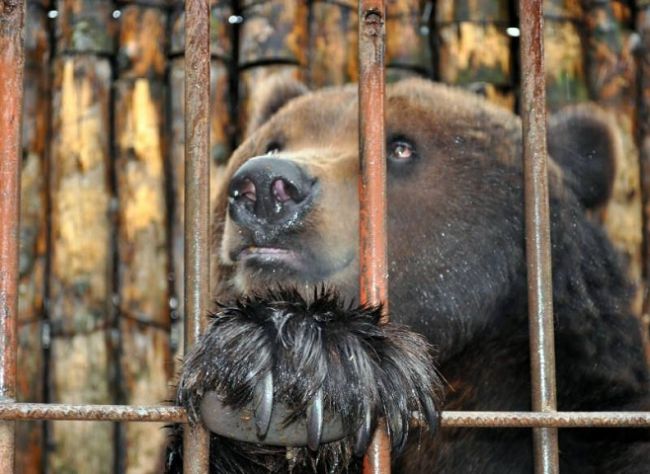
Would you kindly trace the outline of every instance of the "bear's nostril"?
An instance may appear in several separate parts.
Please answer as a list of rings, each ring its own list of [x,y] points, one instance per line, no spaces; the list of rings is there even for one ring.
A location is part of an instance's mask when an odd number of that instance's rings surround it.
[[[246,178],[241,183],[235,190],[234,188],[233,197],[237,199],[243,198],[253,202],[257,200],[256,188],[254,183],[250,179]]]
[[[271,187],[273,195],[276,201],[282,203],[289,201],[294,201],[292,202],[298,203],[302,200],[301,196],[297,188],[290,183],[281,178],[274,180]]]

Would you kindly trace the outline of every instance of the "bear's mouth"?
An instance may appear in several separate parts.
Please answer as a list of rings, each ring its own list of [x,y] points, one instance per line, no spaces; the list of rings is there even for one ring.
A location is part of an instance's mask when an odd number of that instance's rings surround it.
[[[266,267],[270,266],[275,267],[280,265],[296,269],[301,267],[302,260],[296,251],[283,248],[268,246],[255,246],[251,245],[243,248],[236,255],[235,260],[240,262],[247,266],[262,267]]]
[[[254,278],[297,278],[301,281],[307,281],[320,282],[329,280],[333,275],[348,268],[355,258],[355,251],[347,252],[340,256],[326,259],[318,258],[308,251],[276,246],[263,246],[248,244],[235,249],[230,254],[233,261],[238,263],[241,270],[247,269]]]

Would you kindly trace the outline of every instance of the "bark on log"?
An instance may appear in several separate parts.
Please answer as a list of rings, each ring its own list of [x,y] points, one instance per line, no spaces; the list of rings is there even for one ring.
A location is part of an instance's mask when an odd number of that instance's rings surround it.
[[[119,402],[134,405],[155,405],[168,398],[171,381],[169,336],[168,275],[169,270],[166,216],[164,122],[167,13],[162,4],[158,7],[131,2],[122,9],[119,25],[118,59],[119,75],[115,87],[115,172],[118,203],[117,289],[119,322],[114,326],[119,335],[119,359],[114,362],[120,365]],[[130,473],[156,472],[165,443],[165,431],[157,424],[140,424],[124,423],[119,427],[122,441],[118,462],[121,470]]]
[[[308,9],[306,0],[270,0],[261,2],[244,2],[243,16],[244,20],[241,29],[241,39],[239,55],[239,61],[240,67],[246,67],[254,64],[280,62],[287,62],[295,64],[305,65],[308,42]]]
[[[509,109],[514,111],[515,97],[513,86],[512,61],[512,41],[505,29],[511,24],[507,0],[487,0],[483,1],[469,0],[458,2],[444,0],[437,3],[436,21],[439,49],[438,68],[441,80],[446,83],[465,87],[483,94],[490,100]]]
[[[55,338],[52,345],[52,357],[55,362],[55,369],[52,382],[55,391],[54,398],[58,403],[81,404],[103,404],[111,402],[111,389],[107,372],[111,359],[106,341],[107,331],[99,330],[94,332],[65,337],[60,336]],[[108,474],[113,472],[113,448],[114,432],[112,423],[81,421],[58,421],[51,424],[52,450],[48,457],[48,467],[52,473],[87,473]]]
[[[251,109],[251,101],[254,96],[257,81],[272,74],[283,74],[294,76],[301,80],[305,80],[306,53],[308,45],[308,10],[306,0],[295,0],[285,1],[271,0],[260,2],[250,0],[244,1],[243,22],[241,27],[239,55],[240,82],[239,99],[239,125],[241,131],[245,131]]]
[[[386,63],[387,67],[386,78],[389,82],[412,76],[432,77],[432,55],[428,36],[429,28],[422,28],[422,2],[418,0],[389,0],[386,4]]]
[[[636,22],[636,28],[640,36],[641,43],[638,57],[639,99],[637,115],[638,121],[638,142],[640,154],[640,172],[642,191],[643,244],[642,253],[643,300],[642,305],[641,321],[645,328],[646,355],[650,361],[650,227],[650,0],[638,0],[637,4],[638,12]]]
[[[114,40],[115,24],[111,19],[112,13],[115,9],[113,1],[103,0],[58,0],[57,43],[57,50],[59,54],[69,53],[77,54],[81,53],[112,54],[114,47]]]
[[[46,5],[38,2],[28,2],[25,17],[25,62],[22,135],[23,147],[23,160],[21,174],[21,195],[20,224],[18,346],[17,399],[21,401],[42,402],[44,390],[44,361],[41,337],[45,287],[44,277],[46,253],[46,153],[48,136],[50,88],[49,68],[50,48],[48,31],[49,25],[45,11]],[[43,422],[16,423],[16,471],[29,474],[40,472],[42,466]]]
[[[51,317],[53,327],[51,375],[51,389],[53,401],[64,403],[112,403],[115,398],[115,384],[111,380],[112,347],[110,343],[112,306],[112,252],[114,231],[111,220],[110,158],[109,154],[111,63],[104,56],[113,52],[113,3],[108,1],[86,0],[64,0],[59,3],[58,30],[58,57],[54,64],[52,138],[50,169],[52,262],[50,275]],[[48,466],[54,472],[81,472],[112,473],[114,428],[112,424],[96,422],[52,422],[51,439],[54,448],[48,455]]]
[[[358,16],[357,7],[352,1],[347,4],[335,3],[319,0],[311,3],[311,9],[309,31],[308,83],[314,89],[331,85],[339,85],[349,82],[354,82],[358,80],[358,61],[357,57],[358,43]]]
[[[125,4],[121,11],[119,26],[117,57],[119,80],[130,79],[146,78],[158,81],[163,81],[166,70],[167,26],[167,14],[164,8],[165,4],[164,0],[159,0],[159,7],[139,5],[137,1],[123,0]],[[146,5],[156,5],[149,0]]]
[[[462,22],[483,22],[498,23],[502,22],[509,17],[509,5],[507,0],[488,1],[482,0],[438,0],[436,7],[437,12],[436,15],[437,21],[441,23]]]
[[[585,75],[584,62],[585,51],[579,27],[583,15],[579,2],[575,0],[545,0],[544,46],[546,77],[546,88],[547,106],[550,112],[554,112],[569,104],[583,102],[589,100],[589,94]]]
[[[126,389],[126,403],[133,405],[158,405],[170,399],[170,390],[174,373],[169,348],[169,333],[161,328],[123,318],[120,323],[120,331],[122,335],[130,335],[123,338],[120,364],[124,368],[123,373]],[[162,464],[165,446],[169,439],[169,434],[160,423],[124,423],[125,432],[126,451],[119,460],[125,472],[132,474],[141,474],[159,472]]]

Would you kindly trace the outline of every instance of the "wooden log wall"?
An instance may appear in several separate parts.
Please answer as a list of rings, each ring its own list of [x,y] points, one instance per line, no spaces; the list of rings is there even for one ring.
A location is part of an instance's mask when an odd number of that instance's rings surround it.
[[[437,77],[443,82],[468,88],[482,94],[492,101],[510,110],[515,110],[515,85],[513,69],[515,56],[513,38],[508,35],[507,28],[515,24],[510,3],[506,0],[438,0],[433,31],[438,46]]]
[[[182,0],[28,0],[21,212],[19,394],[21,402],[158,404],[171,397],[170,390],[182,351],[184,140],[184,17]],[[650,276],[650,214],[650,1],[637,0],[635,10],[624,0],[546,0],[545,23],[548,113],[568,105],[594,99],[609,110],[621,129],[625,158],[618,166],[613,202],[600,213],[607,229],[631,262],[633,280],[650,282]],[[314,88],[357,81],[357,0],[211,0],[211,195],[222,185],[223,167],[230,153],[246,133],[247,120],[260,83],[271,75],[297,78]],[[505,108],[518,110],[517,11],[512,0],[387,0],[387,80],[392,81],[411,76],[428,77],[472,90]],[[18,424],[18,473],[54,472],[135,473],[159,472],[165,433],[160,425],[75,422],[31,423]],[[638,293],[639,312],[650,325],[648,291]]]
[[[114,279],[113,253],[114,239],[111,144],[111,92],[113,73],[111,57],[114,52],[113,2],[94,0],[61,0],[57,5],[55,57],[52,66],[52,127],[50,163],[51,237],[49,287],[49,314],[52,330],[49,386],[52,400],[61,403],[110,403],[114,401],[112,341],[115,310],[113,305]],[[112,445],[114,428],[109,422],[52,422],[48,464],[53,472],[87,472],[108,473],[114,461]]]
[[[329,85],[338,85],[350,82],[355,82],[358,78],[358,63],[357,59],[358,41],[357,35],[358,23],[357,3],[353,0],[347,0],[339,2],[331,2],[323,0],[315,0],[311,5],[307,57],[308,64],[306,81],[312,88],[318,88]]]
[[[306,76],[309,17],[308,3],[304,0],[272,0],[260,2],[255,0],[243,0],[241,13],[243,20],[241,27],[238,61],[240,89],[240,130],[245,131],[252,103],[256,101],[255,86],[270,76],[290,77],[304,81]]]
[[[44,401],[45,361],[42,335],[46,325],[44,317],[46,286],[47,216],[47,161],[49,130],[50,78],[49,72],[50,58],[50,43],[47,13],[50,2],[43,0],[27,2],[25,29],[25,59],[23,125],[23,161],[21,173],[21,217],[19,267],[20,281],[19,285],[18,358],[21,362],[17,375],[17,396],[19,401]],[[40,472],[43,460],[44,432],[44,422],[17,423],[16,468],[19,473],[32,474]]]
[[[546,0],[545,5],[545,23],[544,27],[546,74],[546,95],[549,112],[555,112],[565,106],[589,100],[589,94],[585,70],[585,48],[581,24],[584,14],[579,0]]]
[[[135,0],[121,2],[119,14],[113,108],[114,122],[114,166],[117,233],[115,293],[117,320],[113,329],[117,336],[118,402],[135,405],[150,405],[159,403],[169,396],[168,382],[173,374],[169,341],[170,331],[168,277],[169,272],[165,178],[165,158],[166,43],[168,16],[165,0],[141,2]],[[165,434],[159,425],[147,423],[124,423],[119,430],[116,462],[119,472],[149,472],[160,458],[160,446],[164,443]]]
[[[638,106],[637,110],[638,128],[637,135],[640,154],[640,178],[642,189],[642,228],[643,242],[641,267],[643,282],[642,321],[645,327],[647,356],[650,361],[650,238],[646,237],[650,234],[650,0],[638,0],[637,7],[636,29],[640,36],[640,44],[638,58]]]

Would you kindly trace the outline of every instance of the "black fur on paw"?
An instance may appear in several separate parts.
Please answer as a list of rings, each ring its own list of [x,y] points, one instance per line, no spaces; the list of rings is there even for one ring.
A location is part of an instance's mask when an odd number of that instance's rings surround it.
[[[307,302],[297,291],[281,290],[242,299],[231,305],[218,305],[218,311],[212,314],[207,330],[185,360],[178,388],[177,401],[186,408],[191,422],[199,422],[201,401],[207,392],[215,391],[225,405],[240,409],[256,404],[255,417],[263,432],[271,405],[281,403],[289,407],[285,424],[307,418],[310,450],[301,447],[298,457],[317,459],[320,453],[330,458],[328,464],[345,464],[351,453],[363,454],[379,417],[385,418],[394,453],[400,451],[406,442],[410,421],[415,412],[421,413],[431,430],[437,425],[437,406],[441,383],[433,367],[430,345],[420,336],[396,324],[379,325],[382,308],[346,305],[335,292],[321,289]],[[318,445],[324,412],[340,415],[346,437],[343,441]],[[270,395],[260,402],[260,393]]]

